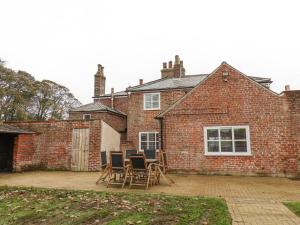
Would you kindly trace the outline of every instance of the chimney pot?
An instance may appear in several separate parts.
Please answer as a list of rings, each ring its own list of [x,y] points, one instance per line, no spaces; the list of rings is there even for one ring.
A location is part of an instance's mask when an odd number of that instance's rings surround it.
[[[111,93],[113,96],[114,92],[114,88],[111,88]]]
[[[102,71],[102,65],[100,64],[98,64],[98,71]]]
[[[180,64],[180,60],[179,55],[175,55],[175,60],[174,64],[176,65]]]
[[[143,79],[139,79],[139,85],[142,85],[143,83]]]
[[[285,85],[285,91],[290,91],[290,85]]]
[[[173,68],[172,63],[172,61],[169,61],[169,68]]]
[[[163,62],[163,69],[166,69],[167,67],[167,63],[165,62]]]

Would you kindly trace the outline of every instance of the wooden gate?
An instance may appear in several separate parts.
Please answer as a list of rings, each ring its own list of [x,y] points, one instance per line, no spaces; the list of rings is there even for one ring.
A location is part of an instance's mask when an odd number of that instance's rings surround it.
[[[73,129],[72,136],[72,156],[71,167],[72,171],[88,171],[89,150],[89,128],[85,129]]]

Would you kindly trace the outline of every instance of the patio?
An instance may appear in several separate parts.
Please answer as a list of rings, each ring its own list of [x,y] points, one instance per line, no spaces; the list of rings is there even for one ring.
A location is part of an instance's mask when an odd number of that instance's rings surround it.
[[[98,185],[94,184],[100,174],[96,172],[59,172],[55,171],[51,172],[39,171],[37,172],[15,173],[0,173],[0,185],[19,186],[28,186],[65,189],[122,192],[155,193],[161,193],[179,195],[196,195],[218,197],[222,197],[226,199],[234,224],[300,224],[300,219],[288,210],[281,202],[286,201],[300,201],[300,181],[290,180],[286,178],[260,177],[215,176],[187,175],[173,174],[169,175],[176,183],[170,186],[163,181],[160,185],[151,186],[148,190],[142,189],[133,189],[114,187],[106,188],[105,182]]]

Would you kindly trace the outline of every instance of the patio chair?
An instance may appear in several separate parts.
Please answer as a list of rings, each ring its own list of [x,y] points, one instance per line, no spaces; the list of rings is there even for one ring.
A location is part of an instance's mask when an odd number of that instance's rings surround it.
[[[122,185],[124,180],[125,170],[126,169],[124,165],[123,152],[115,151],[111,151],[110,154],[110,164],[108,168],[108,180],[107,187],[112,184],[117,184]]]
[[[147,190],[150,184],[151,185],[157,183],[157,176],[156,178],[157,172],[156,167],[152,162],[148,165],[147,165],[145,157],[143,154],[135,154],[137,155],[132,155],[130,158],[130,166],[126,171],[123,187],[130,176],[130,182],[129,189],[133,185],[141,186],[145,186]]]
[[[170,181],[169,182],[174,184],[175,183],[174,180],[169,177],[166,176],[167,170],[168,168],[167,163],[166,152],[162,150],[160,150],[159,154],[159,158],[158,171],[159,169],[158,181],[159,183],[160,177],[161,175],[166,181]]]
[[[101,168],[103,172],[99,178],[96,182],[97,185],[101,180],[103,182],[106,178],[108,175],[108,171],[109,167],[108,169],[107,158],[106,151],[101,151],[100,155],[101,159],[100,158],[101,162]]]
[[[156,156],[156,150],[154,149],[144,149],[144,152],[146,159],[156,159],[157,154]]]
[[[131,155],[139,153],[138,152],[138,150],[125,150],[125,158],[128,159],[129,159]]]
[[[159,154],[159,163],[161,166],[163,173],[166,174],[168,166],[167,165],[167,161],[166,152],[162,150],[161,150]]]

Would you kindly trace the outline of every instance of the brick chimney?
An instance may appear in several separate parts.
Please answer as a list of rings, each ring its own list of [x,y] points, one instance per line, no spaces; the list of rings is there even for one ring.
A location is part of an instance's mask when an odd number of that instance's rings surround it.
[[[98,64],[98,70],[96,74],[95,73],[94,84],[94,97],[98,97],[104,95],[105,93],[105,87],[106,77],[104,75],[104,67],[100,64]]]
[[[143,85],[143,79],[139,79],[139,85]]]
[[[185,69],[183,66],[183,61],[181,61],[178,55],[175,56],[174,67],[172,61],[169,61],[168,65],[169,65],[167,69],[167,63],[165,62],[163,63],[163,67],[161,71],[161,78],[179,78],[185,76]]]

